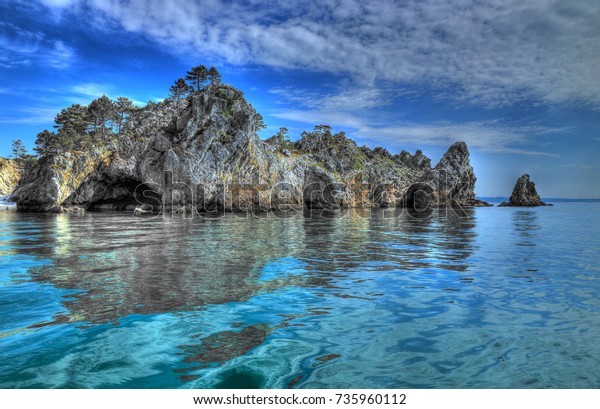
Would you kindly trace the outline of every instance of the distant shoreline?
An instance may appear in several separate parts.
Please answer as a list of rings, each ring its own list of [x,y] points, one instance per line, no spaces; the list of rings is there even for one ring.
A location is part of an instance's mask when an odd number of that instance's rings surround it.
[[[600,198],[588,198],[584,199],[572,198],[555,198],[549,197],[544,199],[544,201],[551,202],[600,202]],[[489,202],[497,202],[508,201],[510,197],[492,197],[478,196],[475,198]]]

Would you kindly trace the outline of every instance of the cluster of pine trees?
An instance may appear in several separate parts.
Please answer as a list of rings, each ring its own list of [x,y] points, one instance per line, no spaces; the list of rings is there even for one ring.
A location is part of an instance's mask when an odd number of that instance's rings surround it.
[[[65,151],[84,150],[99,145],[106,144],[112,138],[120,133],[127,117],[131,114],[140,109],[134,105],[132,101],[124,97],[119,97],[114,101],[105,95],[94,100],[87,106],[76,104],[64,109],[56,115],[54,127],[56,131],[44,130],[37,135],[35,151],[39,156],[51,156]]]
[[[186,72],[185,78],[178,78],[170,88],[170,97],[174,99],[178,100],[187,96],[191,93],[200,91],[206,82],[210,81],[211,84],[219,85],[221,81],[221,75],[213,65],[210,69],[203,65],[199,65]]]
[[[40,156],[51,156],[64,152],[79,150],[86,150],[95,146],[102,146],[121,135],[126,121],[128,117],[142,108],[136,107],[129,98],[122,97],[112,100],[105,95],[94,100],[87,106],[76,104],[62,110],[55,118],[54,131],[44,130],[37,135],[34,151]],[[179,78],[170,89],[170,99],[179,100],[195,92],[201,91],[206,83],[220,84],[221,76],[215,67],[208,68],[202,64],[187,71],[185,78]]]

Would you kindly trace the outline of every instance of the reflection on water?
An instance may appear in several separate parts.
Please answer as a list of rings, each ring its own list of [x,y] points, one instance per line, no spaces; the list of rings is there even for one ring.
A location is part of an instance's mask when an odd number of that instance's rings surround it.
[[[33,280],[62,288],[80,290],[65,304],[70,314],[55,316],[53,322],[38,325],[83,321],[94,324],[114,321],[130,314],[157,314],[181,310],[191,310],[210,305],[244,301],[259,293],[293,285],[344,289],[332,283],[354,276],[355,271],[366,265],[380,269],[401,267],[405,270],[444,268],[465,271],[469,265],[457,262],[466,259],[470,253],[470,244],[474,238],[472,212],[469,218],[415,219],[406,214],[399,213],[388,218],[343,217],[280,219],[241,219],[232,217],[209,221],[178,219],[141,220],[128,217],[115,218],[102,215],[80,218],[59,215],[50,220],[50,228],[34,239],[41,245],[31,246],[30,238],[17,238],[13,241],[19,249],[27,244],[28,254],[50,259],[52,263],[31,270]],[[284,266],[266,278],[263,270],[269,261],[285,257],[299,265]],[[333,295],[340,297],[352,297],[352,293],[340,292]]]
[[[536,231],[541,228],[537,223],[537,213],[532,210],[520,210],[514,212],[513,217],[514,228],[516,236],[519,238],[517,245],[524,246],[535,246]]]
[[[294,217],[245,219],[230,215],[214,220],[173,218],[140,219],[124,215],[90,214],[86,216],[2,214],[0,229],[0,257],[5,263],[0,280],[0,346],[6,364],[0,364],[0,386],[7,387],[427,387],[590,387],[598,380],[579,372],[580,359],[600,363],[600,349],[592,342],[598,330],[595,314],[599,307],[589,286],[598,286],[597,269],[579,265],[577,272],[557,258],[546,268],[548,254],[556,254],[555,234],[548,234],[546,210],[521,210],[467,209],[461,215],[437,213],[425,219],[394,209],[388,209]]]

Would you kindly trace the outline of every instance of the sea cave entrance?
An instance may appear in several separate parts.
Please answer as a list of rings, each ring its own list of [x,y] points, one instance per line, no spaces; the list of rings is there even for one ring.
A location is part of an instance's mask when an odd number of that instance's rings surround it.
[[[156,212],[160,211],[162,204],[162,195],[157,191],[158,189],[135,180],[122,180],[106,186],[106,193],[98,200],[92,202],[88,208],[88,211],[97,212],[128,211],[133,211],[139,207]]]
[[[405,201],[406,207],[409,211],[412,210],[419,212],[427,210],[430,206],[433,200],[434,192],[433,188],[429,185],[425,183],[416,183],[411,185],[407,191]]]

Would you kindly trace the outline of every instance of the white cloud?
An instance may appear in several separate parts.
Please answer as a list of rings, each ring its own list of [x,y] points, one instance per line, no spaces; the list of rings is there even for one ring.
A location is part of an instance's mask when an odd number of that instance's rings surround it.
[[[63,69],[68,68],[71,64],[75,56],[74,49],[66,45],[60,40],[56,40],[53,45],[48,52],[46,56],[46,62],[51,66],[58,69]]]
[[[91,24],[113,28],[115,23],[128,31],[142,33],[182,54],[210,55],[230,64],[256,63],[276,67],[292,68],[346,75],[363,84],[384,81],[425,86],[443,90],[450,86],[455,89],[454,98],[493,107],[509,104],[528,98],[534,98],[545,103],[582,102],[600,108],[600,72],[600,2],[593,0],[573,2],[558,0],[505,0],[501,2],[472,0],[410,0],[401,2],[348,0],[338,1],[227,1],[222,0],[166,2],[134,0],[90,0],[83,2],[93,10]],[[63,9],[67,1],[45,1]],[[76,11],[78,2],[69,5]]]
[[[23,109],[19,112],[4,116],[0,116],[0,124],[13,124],[36,125],[45,125],[52,124],[56,115],[61,110],[57,107],[37,106]]]
[[[393,150],[399,150],[409,146],[448,146],[459,140],[464,141],[472,148],[487,152],[520,154],[520,155],[557,157],[555,153],[527,147],[533,142],[542,147],[548,145],[543,142],[543,136],[568,131],[564,128],[552,128],[535,125],[515,126],[509,126],[493,121],[477,121],[461,123],[442,122],[424,123],[399,122],[392,124],[376,124],[370,123],[365,119],[350,113],[332,112],[313,110],[283,110],[270,114],[277,118],[300,122],[310,125],[322,123],[327,124],[335,124],[340,127],[349,128],[354,131],[353,136],[359,144],[363,143],[372,146],[385,146]]]
[[[83,105],[88,105],[93,100],[105,95],[114,100],[118,97],[123,96],[115,92],[115,86],[110,84],[88,83],[82,83],[70,87],[65,96],[69,104],[77,103]],[[143,107],[147,105],[148,101],[144,102],[132,96],[125,96],[133,102],[133,104],[139,107]],[[152,96],[148,99],[155,102],[160,102],[165,98]]]
[[[27,30],[10,23],[0,22],[0,67],[7,68],[16,68],[30,65],[34,62],[39,62],[43,66],[50,66],[57,69],[65,69],[69,67],[76,58],[76,52],[62,41],[48,38],[41,32]]]
[[[107,93],[112,87],[108,85],[104,84],[90,83],[79,84],[74,86],[69,90],[76,95],[87,97],[93,99],[99,98],[103,95],[107,94]]]
[[[565,130],[535,126],[511,126],[492,121],[411,123],[397,118],[384,124],[363,112],[386,106],[400,93],[416,89],[443,100],[497,107],[533,100],[540,104],[582,103],[600,110],[600,22],[600,2],[593,0],[568,3],[560,0],[504,0],[500,2],[475,0],[407,0],[402,2],[347,0],[321,0],[230,1],[220,0],[167,2],[135,0],[45,1],[45,5],[67,16],[69,12],[85,14],[91,28],[107,30],[121,29],[142,34],[181,56],[209,56],[216,62],[265,65],[274,68],[294,68],[315,73],[328,72],[346,80],[312,92],[282,87],[270,90],[275,97],[294,106],[284,105],[270,116],[309,124],[328,123],[353,129],[362,142],[393,147],[416,143],[441,146],[459,139],[482,151],[551,156],[543,137]],[[107,88],[98,84],[84,84],[72,89],[78,98],[95,98],[107,92]],[[65,57],[69,54],[68,45],[62,44]],[[61,55],[61,46],[54,43],[54,49]]]
[[[111,94],[115,87],[109,84],[89,83],[81,83],[70,87],[53,89],[49,88],[39,89],[33,88],[17,91],[7,88],[0,88],[0,94],[21,95],[30,95],[31,106],[25,107],[17,107],[11,111],[7,106],[4,113],[5,114],[0,116],[0,124],[17,124],[38,125],[51,127],[57,114],[64,108],[71,104],[75,104],[88,105],[91,101],[104,95],[114,99],[116,96]],[[130,98],[135,105],[142,107],[148,103]],[[152,99],[154,100],[161,101],[157,97]]]
[[[283,100],[295,103],[309,108],[330,111],[354,111],[386,106],[392,103],[393,98],[402,94],[402,92],[384,87],[372,87],[354,87],[338,89],[334,92],[324,94],[321,92],[309,91],[292,87],[276,88],[269,90],[269,93],[273,94],[279,97]]]
[[[77,3],[77,0],[42,0],[42,3],[50,7],[66,7],[74,4]]]

